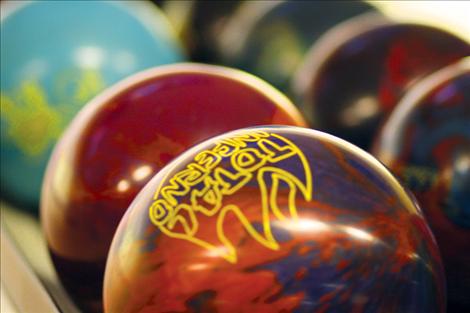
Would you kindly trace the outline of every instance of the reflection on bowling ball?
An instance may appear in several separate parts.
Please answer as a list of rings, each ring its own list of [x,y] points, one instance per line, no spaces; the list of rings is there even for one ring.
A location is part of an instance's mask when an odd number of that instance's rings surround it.
[[[424,79],[407,93],[391,115],[374,145],[374,154],[413,191],[420,203],[438,242],[443,258],[447,279],[449,312],[470,312],[470,301],[468,294],[470,287],[470,57],[467,60],[444,69]]]
[[[329,132],[364,148],[369,148],[374,134],[383,120],[392,110],[408,88],[417,80],[465,56],[470,55],[470,45],[453,35],[435,27],[422,25],[396,22],[374,14],[366,14],[339,25],[327,33],[312,49],[296,75],[295,86],[299,98],[303,98],[303,108],[313,127]]]
[[[151,4],[140,2],[82,1],[32,1],[26,2],[2,2],[1,41],[1,195],[17,205],[37,210],[43,173],[54,144],[76,112],[91,98],[107,86],[135,72],[157,65],[182,61],[182,55],[167,21],[158,9]]]
[[[226,68],[206,65],[181,64],[152,69],[138,74],[114,86],[87,104],[69,127],[55,148],[46,172],[41,201],[41,216],[44,230],[54,264],[63,283],[70,293],[87,311],[100,309],[102,282],[106,257],[114,233],[120,219],[136,195],[149,179],[173,158],[193,145],[212,136],[243,127],[264,124],[306,125],[303,119],[290,101],[264,82],[246,73]]]
[[[166,1],[161,5],[188,48],[192,60],[199,62],[218,63],[216,48],[216,41],[230,16],[239,6],[242,1],[238,0],[211,1],[205,0],[188,0],[184,1]]]
[[[274,126],[243,129],[228,133],[206,141],[185,152],[161,170],[142,190],[132,203],[119,225],[107,261],[104,289],[105,312],[379,312],[444,312],[445,290],[438,248],[420,210],[396,179],[377,160],[358,148],[336,137],[305,128]]]
[[[251,72],[264,79],[284,91],[288,89],[291,77],[297,67],[310,46],[327,30],[343,20],[372,9],[371,5],[361,1],[246,1],[229,21],[221,34],[218,41],[221,57],[225,64],[229,64]]]

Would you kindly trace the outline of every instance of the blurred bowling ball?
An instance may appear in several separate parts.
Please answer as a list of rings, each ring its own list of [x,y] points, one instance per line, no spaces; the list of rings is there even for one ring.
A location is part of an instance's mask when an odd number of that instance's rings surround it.
[[[383,120],[392,110],[408,88],[417,80],[465,56],[470,55],[470,45],[453,35],[435,27],[408,23],[396,22],[374,14],[367,14],[339,25],[330,31],[314,46],[296,75],[295,88],[303,103],[304,112],[311,121],[313,127],[326,131],[365,148],[369,148],[374,134]]]
[[[112,87],[89,103],[73,121],[56,147],[51,158],[43,185],[41,204],[41,216],[44,230],[51,254],[60,278],[73,297],[82,303],[82,307],[93,306],[99,309],[105,261],[112,238],[120,219],[135,196],[150,178],[173,158],[193,145],[212,136],[243,127],[264,124],[306,125],[293,105],[280,93],[262,81],[246,73],[222,67],[191,64],[182,64],[153,69],[136,75]]]
[[[223,29],[225,24],[229,18],[236,10],[242,1],[238,0],[225,0],[221,1],[205,0],[182,0],[178,1],[166,1],[162,3],[162,7],[188,48],[191,60],[199,62],[218,63],[216,41]]]
[[[302,60],[304,55],[312,44],[327,30],[343,20],[372,9],[370,4],[360,1],[246,1],[227,23],[219,37],[220,53],[224,63],[241,68],[257,75],[284,91],[288,90],[290,79],[295,70]]]
[[[413,191],[419,201],[435,235],[442,254],[447,277],[449,312],[470,312],[470,301],[468,294],[470,287],[470,57],[466,61],[446,68],[428,77],[415,85],[404,97],[386,123],[374,146],[374,154]]]
[[[379,162],[357,147],[330,135],[309,129],[277,126],[252,128],[231,132],[206,141],[182,154],[158,173],[137,196],[119,225],[108,257],[104,289],[105,312],[325,312],[444,312],[445,290],[438,249],[420,210],[398,182]]]
[[[37,210],[43,174],[54,143],[73,116],[87,101],[107,86],[135,72],[157,65],[182,61],[182,54],[166,19],[154,5],[142,2],[90,1],[32,1],[28,2],[2,2],[1,39],[1,195],[15,204]]]

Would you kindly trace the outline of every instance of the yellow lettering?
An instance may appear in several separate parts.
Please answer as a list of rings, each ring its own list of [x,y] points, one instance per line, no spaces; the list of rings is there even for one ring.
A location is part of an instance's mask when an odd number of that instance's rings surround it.
[[[309,164],[303,152],[293,143],[280,135],[264,132],[255,132],[219,141],[213,149],[200,152],[187,167],[167,180],[166,186],[156,191],[154,201],[149,209],[150,219],[163,233],[173,238],[187,240],[223,257],[230,262],[237,262],[237,251],[226,235],[224,228],[224,222],[228,213],[233,214],[251,237],[266,248],[274,250],[279,249],[279,245],[273,235],[270,222],[272,217],[281,220],[289,218],[296,219],[298,215],[295,201],[299,194],[309,202],[312,196],[312,179]],[[252,187],[255,182],[259,189],[262,230],[257,230],[244,213],[244,209],[233,203],[224,203],[224,196],[234,195],[249,183]],[[199,222],[197,218],[198,214],[215,219],[217,237],[213,243],[198,237]],[[297,177],[278,163],[289,160],[289,168],[294,165],[303,169],[302,177]],[[288,208],[282,209],[278,204],[279,193],[280,189],[287,190]],[[222,162],[225,157],[228,162]]]

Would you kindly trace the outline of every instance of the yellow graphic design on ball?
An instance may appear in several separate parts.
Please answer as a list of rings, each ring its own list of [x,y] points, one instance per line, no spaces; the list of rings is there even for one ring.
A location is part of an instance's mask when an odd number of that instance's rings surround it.
[[[279,250],[279,245],[272,233],[270,221],[271,215],[281,221],[289,218],[294,220],[298,218],[296,199],[299,192],[306,201],[312,200],[312,177],[308,161],[302,151],[291,141],[277,134],[261,131],[257,131],[221,140],[212,149],[199,152],[190,164],[170,178],[165,177],[155,193],[154,200],[149,209],[150,220],[166,235],[175,238],[186,240],[209,250],[213,254],[218,255],[233,263],[237,262],[237,252],[224,230],[224,219],[228,213],[233,213],[252,238],[265,247],[274,250]],[[256,229],[244,214],[244,208],[223,199],[227,196],[234,195],[247,184],[258,186],[259,191],[262,226],[260,230]],[[199,223],[198,218],[201,214],[205,218],[216,218],[216,232],[220,246],[198,237]],[[287,208],[279,207],[277,199],[280,188],[287,188]],[[282,162],[288,162],[290,167],[297,168],[296,175],[292,173],[285,167],[281,168]],[[178,224],[181,230],[175,229]],[[163,182],[167,182],[163,188]]]
[[[78,109],[105,87],[105,85],[100,73],[94,70],[86,70],[79,73],[73,70],[60,73],[54,83],[53,94],[48,95],[42,86],[35,80],[24,81],[15,92],[8,93],[2,91],[0,95],[1,107],[0,115],[6,126],[6,131],[2,133],[2,140],[8,140],[28,157],[33,158],[41,156],[60,135],[66,125]],[[50,104],[51,97],[56,99],[59,103]]]

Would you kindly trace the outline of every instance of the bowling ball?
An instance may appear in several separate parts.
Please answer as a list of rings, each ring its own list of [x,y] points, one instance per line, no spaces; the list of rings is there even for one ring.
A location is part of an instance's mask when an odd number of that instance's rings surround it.
[[[37,211],[43,173],[54,144],[75,113],[90,99],[107,86],[133,73],[153,66],[180,61],[184,58],[166,19],[154,5],[142,2],[96,1],[31,1],[27,2],[2,2],[1,35],[1,187],[2,197],[15,204]]]
[[[373,136],[408,88],[421,78],[465,56],[470,55],[470,44],[443,30],[432,26],[394,21],[374,14],[366,14],[339,25],[327,33],[311,50],[296,75],[295,88],[305,114],[311,122],[312,127],[323,130],[347,140],[363,148],[369,149]]]
[[[221,33],[218,40],[220,57],[224,63],[246,70],[264,79],[284,91],[289,91],[290,79],[296,68],[300,65],[304,55],[312,44],[327,30],[343,20],[372,9],[370,4],[360,1],[245,1],[229,20]]]
[[[400,178],[416,196],[436,237],[442,254],[447,277],[449,312],[470,312],[470,300],[467,293],[470,288],[470,57],[466,61],[447,67],[417,83],[403,98],[385,124],[374,145],[373,153]]]
[[[191,146],[209,137],[243,127],[264,124],[306,125],[294,106],[280,93],[262,81],[246,73],[222,67],[192,64],[181,64],[152,69],[136,75],[112,87],[88,103],[67,129],[55,148],[47,169],[41,200],[41,216],[43,227],[53,261],[61,280],[69,292],[86,311],[100,309],[102,281],[107,253],[114,233],[121,218],[135,196],[150,178],[173,158]]]
[[[237,9],[242,1],[238,0],[211,1],[205,0],[189,0],[185,1],[165,1],[162,6],[163,9],[177,29],[180,36],[188,49],[191,59],[197,62],[218,63],[216,44],[217,39],[222,31],[226,22],[229,18]]]
[[[208,140],[187,151],[165,167],[145,186],[132,203],[119,225],[107,261],[104,289],[105,312],[323,312],[445,312],[445,290],[438,248],[418,206],[393,176],[377,160],[351,144],[325,133],[296,127],[274,126],[238,130]]]

